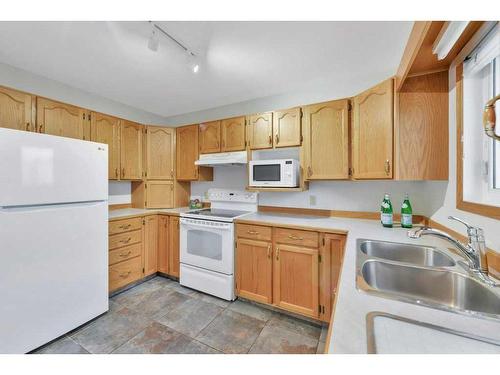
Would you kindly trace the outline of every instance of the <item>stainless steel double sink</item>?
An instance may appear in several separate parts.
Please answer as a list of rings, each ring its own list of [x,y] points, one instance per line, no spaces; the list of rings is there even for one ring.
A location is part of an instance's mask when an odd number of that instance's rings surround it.
[[[491,287],[470,276],[464,267],[458,264],[446,250],[432,247],[364,239],[357,239],[357,273],[356,280],[357,288],[365,292],[375,294],[379,296],[448,311],[476,315],[500,319],[500,299],[499,288]]]

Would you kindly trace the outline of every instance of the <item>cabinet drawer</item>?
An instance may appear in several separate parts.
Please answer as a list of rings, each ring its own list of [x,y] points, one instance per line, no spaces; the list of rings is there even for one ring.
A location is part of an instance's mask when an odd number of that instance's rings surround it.
[[[115,249],[120,247],[127,246],[132,244],[142,242],[142,230],[137,230],[135,231],[119,234],[114,235],[109,237],[109,250]]]
[[[272,228],[270,227],[254,225],[242,224],[237,224],[237,237],[241,238],[245,238],[259,240],[266,240],[270,241],[272,236]]]
[[[113,221],[109,222],[109,235],[111,235],[140,229],[142,226],[142,217],[135,217],[137,218],[132,218],[123,220]]]
[[[292,229],[282,228],[275,228],[274,238],[275,242],[279,243],[295,245],[309,247],[313,248],[317,248],[319,244],[319,235],[317,232],[309,231],[305,231]]]
[[[112,291],[124,286],[137,280],[142,277],[142,258],[139,256],[134,258],[118,263],[109,267],[109,291]]]
[[[142,251],[142,243],[136,243],[136,244],[116,249],[109,252],[109,265],[113,265],[122,261],[130,259],[135,257],[141,255]]]

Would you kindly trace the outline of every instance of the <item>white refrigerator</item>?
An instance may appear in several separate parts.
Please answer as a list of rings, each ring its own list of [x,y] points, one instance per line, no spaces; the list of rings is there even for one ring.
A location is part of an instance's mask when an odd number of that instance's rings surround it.
[[[0,128],[0,353],[26,353],[62,335],[107,311],[108,307],[108,145],[48,135]]]

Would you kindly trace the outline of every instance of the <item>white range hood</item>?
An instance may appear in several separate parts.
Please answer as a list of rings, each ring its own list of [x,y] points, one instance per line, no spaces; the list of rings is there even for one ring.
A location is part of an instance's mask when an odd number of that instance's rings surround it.
[[[201,154],[199,160],[195,161],[195,165],[202,166],[220,166],[239,165],[243,165],[247,164],[247,151],[239,151],[237,152],[218,153],[208,154]]]

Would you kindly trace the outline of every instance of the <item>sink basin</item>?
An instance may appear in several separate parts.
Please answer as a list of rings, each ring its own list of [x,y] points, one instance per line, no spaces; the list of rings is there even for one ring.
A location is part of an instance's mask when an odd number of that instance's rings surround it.
[[[449,270],[441,269],[424,268],[401,264],[386,263],[382,261],[370,259],[364,262],[358,275],[367,284],[366,291],[380,293],[387,297],[404,300],[408,302],[426,305],[431,307],[480,313],[500,317],[500,295],[492,291],[492,289],[463,274]]]
[[[444,253],[434,248],[430,247],[399,243],[381,241],[367,240],[361,240],[359,246],[360,249],[365,255],[397,262],[409,263],[422,266],[433,267],[451,267],[455,265],[455,261],[450,257]]]

